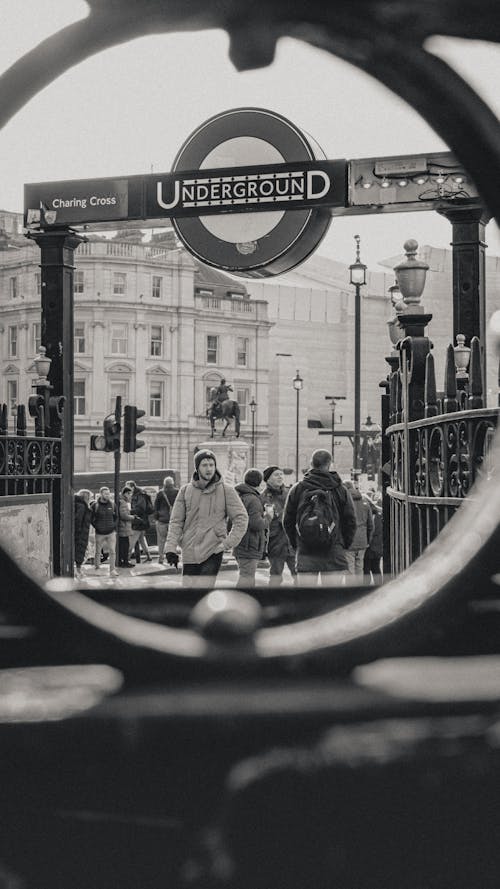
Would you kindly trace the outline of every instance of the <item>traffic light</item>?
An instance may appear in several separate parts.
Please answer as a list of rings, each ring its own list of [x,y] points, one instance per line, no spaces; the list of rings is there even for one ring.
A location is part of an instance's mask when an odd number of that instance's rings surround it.
[[[138,419],[145,415],[145,411],[139,409],[135,406],[131,405],[126,405],[124,409],[124,438],[123,451],[126,453],[134,452],[145,444],[144,441],[137,439],[138,435],[145,430],[146,427],[137,423]]]
[[[120,450],[120,437],[121,427],[119,422],[113,417],[104,418],[103,425],[103,435],[91,435],[90,444],[90,449],[98,451],[111,452]]]

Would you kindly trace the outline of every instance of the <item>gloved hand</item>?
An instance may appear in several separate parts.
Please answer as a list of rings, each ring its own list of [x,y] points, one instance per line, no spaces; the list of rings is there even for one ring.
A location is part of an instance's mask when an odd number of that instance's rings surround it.
[[[165,557],[168,564],[176,567],[177,568],[179,560],[179,555],[175,552],[167,552]]]

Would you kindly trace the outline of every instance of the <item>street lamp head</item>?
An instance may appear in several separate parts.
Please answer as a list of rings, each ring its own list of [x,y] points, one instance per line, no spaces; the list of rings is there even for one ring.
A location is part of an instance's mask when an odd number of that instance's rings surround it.
[[[252,413],[252,414],[255,413],[257,406],[257,404],[254,397],[253,396],[250,402],[249,401],[249,406]]]
[[[300,377],[299,370],[296,370],[296,375],[292,381],[294,389],[299,392],[303,387],[303,379]]]
[[[354,236],[356,243],[356,255],[355,262],[349,266],[350,276],[350,284],[357,286],[361,286],[366,284],[366,274],[367,266],[361,262],[360,255],[360,238],[359,234]]]
[[[394,309],[398,310],[398,304],[402,301],[402,296],[398,282],[397,283],[397,279],[388,289],[390,295],[391,303]]]

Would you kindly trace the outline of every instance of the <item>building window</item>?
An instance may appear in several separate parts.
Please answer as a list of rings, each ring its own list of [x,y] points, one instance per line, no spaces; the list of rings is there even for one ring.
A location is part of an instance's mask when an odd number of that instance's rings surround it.
[[[162,294],[162,276],[152,276],[152,298],[161,298]]]
[[[41,294],[41,272],[35,273],[36,291],[36,293],[39,297]]]
[[[245,424],[248,420],[248,418],[249,389],[245,388],[237,388],[235,397],[240,407],[240,421]]]
[[[18,351],[18,330],[17,326],[9,326],[9,357],[17,357]]]
[[[80,354],[85,353],[85,324],[77,324],[74,328],[74,352]]]
[[[163,381],[159,380],[153,380],[150,382],[149,403],[149,413],[151,417],[156,417],[160,418],[162,416],[163,398]]]
[[[214,335],[207,335],[207,357],[206,359],[208,364],[217,364],[218,360],[218,336]]]
[[[85,415],[86,411],[85,388],[85,380],[74,380],[74,416],[81,416]]]
[[[40,350],[41,342],[41,322],[35,322],[32,326],[32,347],[34,355],[38,355]]]
[[[128,401],[128,380],[124,379],[118,380],[110,380],[110,413],[114,413],[116,405],[116,397],[120,396],[122,400],[122,412],[125,405]]]
[[[236,358],[238,367],[247,367],[248,363],[248,338],[242,337],[237,337],[237,354]]]
[[[158,325],[153,325],[151,328],[151,333],[150,352],[151,356],[157,357],[161,357],[163,353],[163,327]]]
[[[213,296],[213,291],[209,289],[198,288],[196,292],[198,295],[208,297]]]
[[[18,293],[17,278],[18,277],[10,277],[9,282],[9,287],[10,297],[14,299],[17,298]]]
[[[84,274],[83,270],[75,270],[74,275],[74,293],[84,293]]]
[[[115,355],[127,355],[128,330],[127,325],[122,324],[120,325],[112,325],[111,332],[111,353]]]
[[[7,381],[7,400],[9,408],[9,412],[12,414],[16,414],[17,410],[18,392],[18,381],[12,379]]]
[[[124,295],[126,292],[126,274],[124,273],[115,272],[113,278],[113,295]]]

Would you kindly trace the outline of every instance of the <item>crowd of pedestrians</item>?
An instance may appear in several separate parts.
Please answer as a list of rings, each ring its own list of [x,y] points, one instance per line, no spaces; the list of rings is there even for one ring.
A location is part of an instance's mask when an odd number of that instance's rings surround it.
[[[276,465],[247,470],[241,483],[234,487],[223,480],[213,451],[205,449],[195,453],[192,479],[178,490],[172,476],[167,476],[154,499],[132,480],[126,482],[119,496],[118,511],[109,487],[102,486],[93,501],[91,491],[81,490],[75,496],[75,550],[76,576],[80,577],[88,546],[91,526],[95,532],[94,568],[99,570],[102,560],[108,560],[110,576],[117,577],[119,568],[129,568],[141,561],[141,549],[147,561],[152,559],[146,537],[148,531],[155,527],[159,563],[182,568],[183,586],[214,584],[225,553],[232,553],[238,567],[237,588],[248,589],[255,587],[258,566],[269,568],[269,586],[282,585],[287,567],[292,584],[327,583],[340,575],[359,575],[373,582],[381,575],[382,539],[382,512],[379,495],[374,489],[363,495],[356,481],[342,479],[332,467],[332,455],[322,448],[313,452],[309,469],[300,481],[287,488],[283,469]]]

